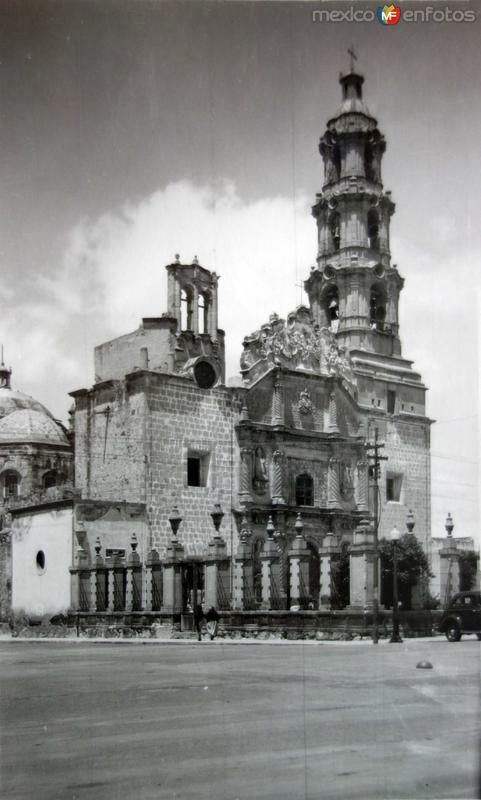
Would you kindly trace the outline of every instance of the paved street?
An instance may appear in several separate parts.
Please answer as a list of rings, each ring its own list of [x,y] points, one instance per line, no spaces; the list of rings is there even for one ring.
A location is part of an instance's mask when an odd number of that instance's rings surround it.
[[[150,643],[95,644],[91,643],[1,642],[1,797],[5,800],[29,798],[40,800],[99,798],[234,800],[273,798],[280,800],[419,798],[478,798],[480,645],[472,639],[453,644],[410,640],[401,645],[358,643],[304,643],[254,644],[211,642],[172,644]],[[415,669],[421,658],[430,658],[434,670]]]

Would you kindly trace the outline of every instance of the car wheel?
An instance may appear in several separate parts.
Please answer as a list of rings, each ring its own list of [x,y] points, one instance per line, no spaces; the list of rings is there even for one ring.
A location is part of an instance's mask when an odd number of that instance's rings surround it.
[[[481,633],[476,633],[477,639],[481,641]]]
[[[445,636],[449,642],[458,642],[461,638],[461,632],[458,624],[454,622],[450,623],[446,630]]]

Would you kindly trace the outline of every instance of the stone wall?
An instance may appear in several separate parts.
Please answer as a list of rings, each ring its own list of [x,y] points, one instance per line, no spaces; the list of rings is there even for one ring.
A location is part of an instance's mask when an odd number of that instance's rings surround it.
[[[236,527],[230,513],[237,490],[239,457],[234,428],[238,415],[238,406],[234,390],[222,386],[203,391],[189,379],[166,374],[140,371],[123,380],[97,385],[89,392],[76,393],[75,431],[76,435],[76,486],[82,491],[82,498],[145,504],[151,536],[150,545],[163,553],[170,539],[171,531],[167,516],[176,504],[183,519],[178,536],[190,554],[203,552],[214,531],[210,514],[214,502],[220,502],[225,513],[221,531],[229,546]],[[187,479],[187,459],[189,454],[201,456],[205,470],[205,486],[189,486]]]
[[[239,452],[234,427],[239,415],[234,391],[223,386],[203,391],[190,381],[175,377],[166,378],[159,375],[152,378],[147,400],[150,416],[152,446],[150,487],[147,499],[147,511],[151,527],[153,546],[163,552],[170,538],[169,513],[175,502],[183,519],[178,536],[189,554],[202,554],[214,532],[210,512],[215,502],[220,502],[225,514],[220,531],[227,543],[230,552],[231,537],[236,541],[236,529],[231,510],[235,503],[238,481]],[[187,479],[187,461],[189,454],[201,456],[205,463],[205,486],[189,486]]]
[[[11,553],[11,539],[10,530],[0,532],[0,621],[6,621],[10,615],[11,605],[12,572]]]
[[[394,527],[404,533],[406,529],[406,517],[409,510],[413,511],[415,522],[414,532],[428,557],[430,553],[431,533],[430,504],[430,427],[428,422],[422,419],[406,421],[401,418],[395,416],[375,421],[379,431],[379,439],[386,444],[381,454],[387,457],[388,461],[381,462],[381,475],[379,483],[381,494],[381,513],[379,531],[380,538],[388,536]],[[387,501],[387,476],[402,475],[402,481],[399,501]]]

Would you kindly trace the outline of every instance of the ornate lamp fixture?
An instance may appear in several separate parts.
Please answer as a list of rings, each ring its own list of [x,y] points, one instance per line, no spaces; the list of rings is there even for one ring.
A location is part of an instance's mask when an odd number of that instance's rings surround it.
[[[177,532],[181,522],[182,522],[182,518],[178,509],[175,504],[168,519],[171,526],[172,532],[172,541],[177,541]]]

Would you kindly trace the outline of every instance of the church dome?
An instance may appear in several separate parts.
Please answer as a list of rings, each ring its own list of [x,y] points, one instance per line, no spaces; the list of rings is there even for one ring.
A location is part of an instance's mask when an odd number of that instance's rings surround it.
[[[0,368],[0,444],[15,442],[29,442],[67,445],[68,441],[62,427],[54,419],[48,410],[32,397],[17,390],[13,390],[10,385],[11,370],[7,369],[2,361]]]
[[[34,407],[23,407],[4,415],[0,420],[0,443],[22,442],[61,444],[68,444],[65,434],[61,427],[39,403],[33,401]]]

